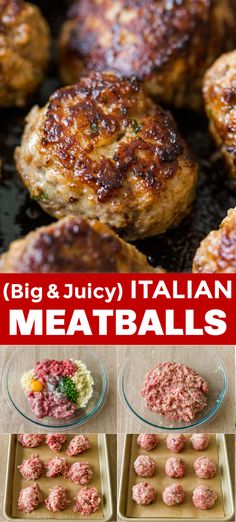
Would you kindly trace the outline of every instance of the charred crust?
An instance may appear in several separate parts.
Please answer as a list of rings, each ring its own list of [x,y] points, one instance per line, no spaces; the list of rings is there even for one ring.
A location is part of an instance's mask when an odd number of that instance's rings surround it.
[[[98,200],[102,202],[112,197],[114,192],[122,188],[126,180],[130,176],[143,180],[149,189],[160,190],[166,179],[174,176],[177,170],[179,156],[183,153],[185,162],[191,161],[171,115],[159,107],[154,106],[145,95],[136,81],[122,80],[112,75],[101,75],[97,73],[75,85],[59,90],[50,98],[46,114],[41,142],[43,152],[57,160],[62,168],[62,172],[75,187],[81,183],[90,185],[97,193]],[[110,153],[106,153],[106,148],[114,147]]]

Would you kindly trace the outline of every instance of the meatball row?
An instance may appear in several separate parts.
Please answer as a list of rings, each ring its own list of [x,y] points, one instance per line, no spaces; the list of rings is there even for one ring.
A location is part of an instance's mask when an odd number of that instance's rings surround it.
[[[139,455],[134,462],[134,470],[137,476],[144,478],[149,478],[155,475],[156,469],[156,461],[149,456],[145,455]],[[209,479],[214,477],[217,472],[217,468],[213,460],[206,456],[202,456],[194,461],[193,466],[195,472],[197,476],[202,479]],[[185,476],[186,472],[186,465],[184,461],[179,457],[171,457],[166,460],[165,465],[165,472],[168,477],[173,478],[181,478]]]
[[[171,434],[173,433],[167,435],[166,442],[166,446],[171,452],[178,453],[182,452],[184,449],[187,441],[186,437],[182,434]],[[157,447],[159,443],[159,439],[158,435],[154,434],[140,433],[137,438],[137,443],[139,447],[146,451],[152,451]],[[205,433],[197,433],[192,435],[190,439],[193,450],[200,451],[206,450],[210,442],[210,436]]]
[[[206,510],[211,508],[214,506],[217,499],[217,493],[213,490],[207,486],[199,485],[193,491],[192,497],[192,501],[194,505],[197,509]],[[155,488],[151,485],[146,482],[144,483],[138,483],[132,487],[132,498],[137,504],[142,505],[147,505],[151,504],[155,501],[157,497],[157,493]],[[179,484],[176,483],[166,487],[162,493],[162,499],[164,504],[170,507],[180,505],[184,503],[185,497],[185,493],[183,487]]]
[[[37,434],[22,434],[18,435],[18,441],[23,447],[28,448],[35,448],[40,446],[45,443],[52,451],[61,451],[62,447],[65,443],[67,439],[67,436],[63,434],[58,434],[49,434],[45,435]],[[81,435],[75,435],[70,441],[66,451],[67,455],[71,457],[79,455],[87,451],[91,447],[91,443],[88,437],[85,435],[79,434]]]

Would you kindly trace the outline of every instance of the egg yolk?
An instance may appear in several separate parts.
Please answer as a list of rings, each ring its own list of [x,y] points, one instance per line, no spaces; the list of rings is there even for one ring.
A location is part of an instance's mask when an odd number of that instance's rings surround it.
[[[38,392],[42,391],[43,387],[43,385],[40,381],[36,380],[33,380],[31,384],[31,387],[32,391],[37,392]]]

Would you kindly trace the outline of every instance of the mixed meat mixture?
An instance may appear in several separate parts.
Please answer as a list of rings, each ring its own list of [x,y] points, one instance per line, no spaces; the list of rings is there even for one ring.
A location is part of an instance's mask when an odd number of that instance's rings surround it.
[[[164,362],[158,364],[147,373],[143,386],[141,390],[141,395],[144,399],[147,408],[152,411],[163,416],[167,419],[174,420],[179,422],[183,421],[188,422],[193,420],[199,412],[203,410],[207,404],[208,384],[205,379],[192,369],[182,364],[171,362]]]
[[[84,363],[74,360],[52,360],[47,359],[37,362],[33,369],[23,374],[21,378],[21,384],[32,411],[38,418],[51,417],[58,419],[68,419],[74,416],[79,408],[84,408],[92,396],[94,382],[91,374]],[[65,439],[59,439],[60,441]]]
[[[132,487],[132,498],[137,504],[144,505],[148,505],[154,502],[156,498],[156,492],[155,488],[146,482],[144,484],[143,482],[137,484]]]

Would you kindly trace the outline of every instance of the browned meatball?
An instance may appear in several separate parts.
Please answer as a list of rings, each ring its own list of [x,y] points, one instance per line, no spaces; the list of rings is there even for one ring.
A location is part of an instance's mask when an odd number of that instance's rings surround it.
[[[227,164],[232,177],[236,180],[236,51],[222,55],[213,65],[208,71],[204,80],[204,87],[203,91],[206,107],[206,111],[210,121],[210,130]]]
[[[48,226],[40,228],[30,233],[24,238],[13,242],[6,253],[0,257],[0,272],[28,273],[33,272],[157,272],[148,263],[145,256],[132,246],[122,240],[106,226],[99,222],[93,221],[89,222],[79,217],[69,216]]]
[[[178,224],[189,210],[194,196],[197,173],[197,168],[176,128],[175,122],[169,113],[158,107],[146,96],[137,82],[133,80],[120,80],[114,75],[95,73],[76,84],[56,91],[51,97],[48,104],[42,109],[35,107],[30,112],[20,148],[16,149],[16,158],[17,168],[32,197],[37,198],[42,208],[58,219],[69,214],[84,216],[89,219],[98,219],[114,228],[127,239],[132,240],[161,233]]]
[[[202,242],[195,255],[193,266],[193,272],[204,273],[236,273],[236,208],[229,210],[227,216],[222,222],[219,229],[211,232]]]
[[[4,107],[13,106],[23,106],[27,102],[28,98],[36,89],[43,78],[49,55],[50,38],[48,25],[37,6],[27,3],[22,0],[0,0],[0,106]]]
[[[142,81],[149,94],[157,96],[160,101],[180,106],[188,106],[198,110],[202,103],[201,87],[204,72],[223,51],[232,49],[235,43],[236,19],[235,0],[89,0],[81,0],[75,2],[69,13],[69,20],[64,23],[59,42],[61,75],[66,84],[74,83],[92,71],[110,71],[129,78],[133,76]]]

